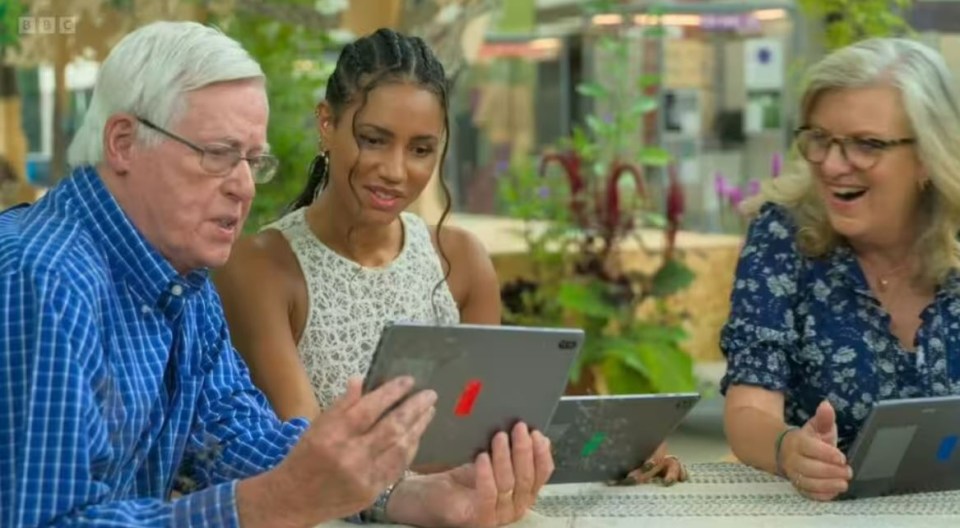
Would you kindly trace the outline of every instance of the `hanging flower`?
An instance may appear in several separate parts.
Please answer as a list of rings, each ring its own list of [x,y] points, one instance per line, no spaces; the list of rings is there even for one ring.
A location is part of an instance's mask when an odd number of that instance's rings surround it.
[[[625,224],[622,223],[622,218],[619,188],[619,180],[623,175],[628,173],[633,176],[637,194],[645,197],[645,190],[640,169],[634,164],[620,162],[612,165],[607,181],[606,198],[606,203],[600,211],[606,211],[603,215],[605,231],[604,239],[609,242],[619,237],[621,228],[631,228],[630,221]],[[632,214],[627,217],[632,219]]]
[[[621,178],[626,174],[632,175],[634,191],[642,198],[647,198],[641,170],[635,163],[615,162],[611,165],[605,181],[600,189],[588,189],[586,176],[582,173],[582,159],[575,151],[566,152],[546,154],[542,157],[539,170],[540,177],[545,177],[549,166],[556,164],[560,166],[566,178],[571,194],[569,207],[579,225],[586,229],[598,229],[600,236],[608,245],[634,227],[634,216],[632,210],[626,215],[622,209],[620,183]],[[587,210],[587,200],[594,202],[592,211]]]
[[[581,171],[581,160],[579,155],[573,151],[560,153],[549,153],[542,157],[539,169],[540,176],[545,178],[548,167],[553,164],[560,165],[570,190],[570,202],[569,206],[574,218],[581,227],[588,227],[584,209],[584,198],[581,194],[585,190],[586,182]]]
[[[739,187],[733,186],[728,191],[727,195],[730,205],[734,208],[738,207],[744,198],[744,192]]]
[[[721,171],[716,171],[714,177],[714,186],[717,196],[723,198],[727,196],[730,183]]]
[[[666,217],[667,222],[666,237],[665,260],[670,260],[673,255],[676,237],[684,211],[685,205],[685,200],[683,188],[679,181],[677,174],[677,170],[675,165],[671,165],[669,169],[669,184],[667,192]]]
[[[685,198],[682,185],[680,184],[675,165],[671,165],[669,169],[669,183],[667,193],[666,216],[668,222],[673,222],[679,224],[684,213],[685,205]]]

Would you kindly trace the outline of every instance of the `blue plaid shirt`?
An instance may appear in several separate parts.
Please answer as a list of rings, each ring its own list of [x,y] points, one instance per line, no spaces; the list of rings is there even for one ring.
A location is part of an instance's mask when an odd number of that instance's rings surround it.
[[[140,235],[91,168],[80,169],[33,206],[15,208],[0,214],[0,527],[92,524],[100,526],[237,526],[235,482],[277,465],[308,425],[302,420],[280,423],[260,392],[252,386],[246,368],[231,345],[219,298],[203,270],[182,276]],[[172,502],[167,500],[178,468],[200,490]]]

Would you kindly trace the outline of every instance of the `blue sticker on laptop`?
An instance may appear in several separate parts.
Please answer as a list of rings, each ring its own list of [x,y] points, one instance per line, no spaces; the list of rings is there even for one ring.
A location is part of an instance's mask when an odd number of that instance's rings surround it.
[[[958,443],[958,435],[952,435],[943,438],[937,453],[937,460],[941,462],[945,462],[949,461]]]

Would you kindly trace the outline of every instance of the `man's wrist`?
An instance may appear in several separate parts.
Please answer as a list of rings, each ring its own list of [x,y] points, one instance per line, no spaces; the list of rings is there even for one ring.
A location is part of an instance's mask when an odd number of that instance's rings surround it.
[[[379,523],[386,524],[395,522],[395,517],[392,510],[388,508],[394,495],[394,491],[403,483],[406,477],[412,473],[406,472],[398,481],[388,487],[378,496],[373,505],[361,512],[360,517],[363,522],[370,523]]]
[[[387,511],[387,506],[397,484],[396,483],[386,488],[384,491],[380,493],[374,503],[369,507],[360,513],[360,518],[363,523],[379,523],[384,524],[393,523]]]
[[[407,472],[407,476],[397,483],[387,504],[387,515],[391,522],[399,524],[420,526],[427,527],[445,525],[436,516],[438,508],[434,505],[429,508],[424,499],[425,486],[429,487],[433,481],[440,477],[434,474],[430,475],[424,475],[411,472]]]
[[[269,473],[265,473],[239,481],[236,486],[236,506],[241,527],[245,528],[275,526],[282,527],[303,525],[298,523],[291,509],[276,502],[275,486],[269,482]]]

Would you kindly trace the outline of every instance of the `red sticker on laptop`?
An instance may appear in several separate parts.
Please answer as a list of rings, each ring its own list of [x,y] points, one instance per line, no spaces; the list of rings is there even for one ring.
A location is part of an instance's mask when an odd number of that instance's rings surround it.
[[[459,398],[454,411],[457,416],[464,417],[468,416],[472,413],[475,402],[482,388],[482,381],[475,379],[467,381],[464,389]]]

